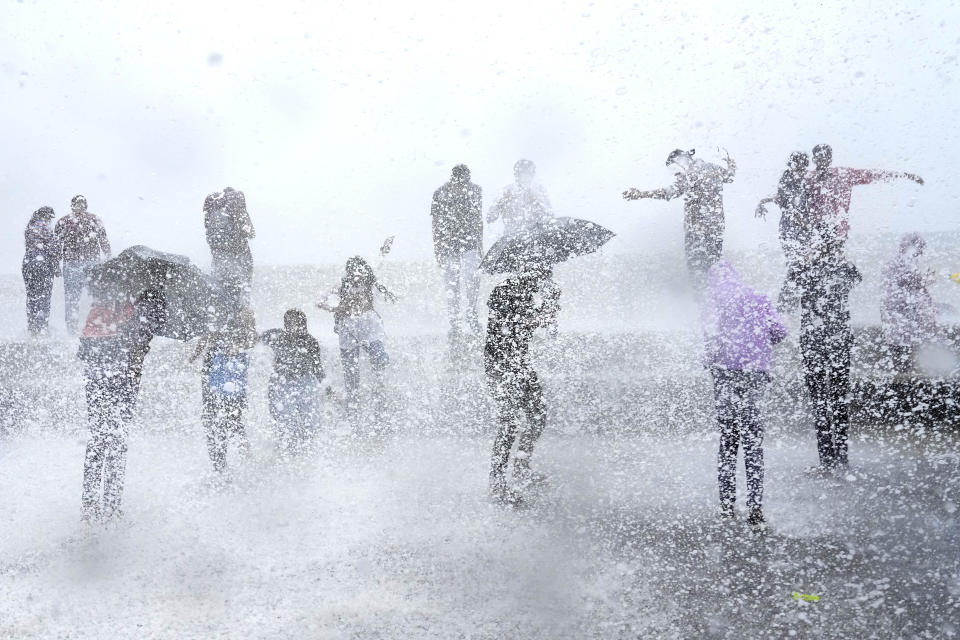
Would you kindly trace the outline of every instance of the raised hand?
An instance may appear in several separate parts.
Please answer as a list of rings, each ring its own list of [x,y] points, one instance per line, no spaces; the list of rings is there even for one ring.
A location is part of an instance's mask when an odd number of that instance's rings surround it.
[[[904,177],[917,183],[918,184],[923,185],[924,181],[922,177],[912,173],[903,173]]]
[[[640,199],[644,197],[643,192],[636,188],[630,188],[622,192],[622,197],[626,200],[636,200]]]

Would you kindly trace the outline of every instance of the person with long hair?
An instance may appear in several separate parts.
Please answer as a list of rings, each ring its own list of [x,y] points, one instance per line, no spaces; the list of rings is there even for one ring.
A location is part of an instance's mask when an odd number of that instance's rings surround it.
[[[33,213],[24,233],[25,251],[22,263],[22,272],[26,294],[26,308],[28,329],[31,335],[36,336],[47,332],[51,301],[53,279],[60,274],[59,258],[55,236],[51,223],[55,215],[52,207],[42,206]]]

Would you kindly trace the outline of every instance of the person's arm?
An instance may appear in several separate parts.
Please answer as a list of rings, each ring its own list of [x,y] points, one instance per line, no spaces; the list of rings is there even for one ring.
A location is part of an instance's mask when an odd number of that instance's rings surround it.
[[[283,330],[276,328],[264,332],[259,335],[259,342],[269,347],[273,348],[277,341]]]
[[[440,263],[442,257],[443,241],[443,236],[447,221],[444,215],[444,208],[440,198],[440,190],[437,190],[433,196],[431,208],[432,231],[434,251],[436,260]]]
[[[108,259],[111,255],[111,248],[104,225],[98,218],[97,221],[97,239],[101,253]]]
[[[769,300],[765,300],[766,308],[766,313],[768,320],[768,333],[771,343],[775,345],[779,343],[785,339],[787,334],[787,329],[782,319],[770,303]]]
[[[322,382],[325,377],[325,373],[322,362],[322,351],[318,341],[314,338],[311,337],[311,369],[318,382]]]
[[[510,196],[509,192],[505,193],[493,204],[488,212],[486,220],[487,223],[494,223],[502,216],[507,200]]]
[[[188,362],[192,363],[193,362],[203,355],[207,348],[209,339],[209,334],[205,334],[198,339],[196,347],[192,355],[188,357]]]
[[[652,199],[669,200],[677,196],[678,192],[675,186],[672,186],[664,188],[644,191],[634,188],[629,188],[622,193],[623,198],[627,200]]]
[[[726,169],[721,168],[720,170],[722,177],[724,183],[732,183],[736,173],[736,163],[727,153],[725,157]]]
[[[251,239],[255,237],[255,230],[248,212],[245,208],[242,213],[242,223],[241,228],[243,232],[246,239]]]
[[[395,303],[397,300],[397,296],[390,291],[382,284],[378,281],[375,281],[374,287],[382,294],[385,300],[391,303]]]
[[[54,231],[54,249],[53,254],[55,258],[57,266],[57,270],[62,273],[61,264],[63,259],[64,245],[64,241],[63,236],[64,232],[63,217],[55,224]]]
[[[920,176],[910,173],[881,170],[870,170],[862,169],[843,168],[839,169],[842,182],[850,186],[854,186],[865,185],[880,181],[885,181],[897,179],[908,179],[922,185],[924,182]]]
[[[760,200],[755,210],[755,217],[765,220],[766,212],[765,205],[773,203],[776,201],[776,197],[768,197]]]
[[[474,231],[476,235],[476,249],[482,252],[483,244],[483,225],[482,202],[482,188],[478,185],[473,185],[473,190],[470,200],[470,214],[471,218],[474,222]]]

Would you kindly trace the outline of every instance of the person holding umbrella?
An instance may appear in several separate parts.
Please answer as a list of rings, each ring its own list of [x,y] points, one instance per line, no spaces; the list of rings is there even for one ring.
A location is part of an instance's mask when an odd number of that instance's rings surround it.
[[[487,303],[489,310],[484,358],[488,387],[497,407],[497,430],[493,445],[489,489],[491,499],[502,504],[519,505],[522,501],[521,490],[542,476],[531,471],[530,462],[534,446],[546,426],[546,408],[543,398],[543,389],[536,372],[529,361],[529,344],[536,329],[549,326],[555,322],[558,308],[554,301],[558,298],[559,290],[551,280],[552,270],[546,264],[531,262],[522,272],[507,279],[492,290]],[[528,423],[520,438],[514,464],[514,481],[518,488],[512,488],[507,484],[506,473],[512,448],[524,416]]]
[[[54,232],[50,224],[54,217],[54,209],[44,205],[34,212],[24,232],[25,244],[25,251],[22,263],[22,272],[26,294],[27,318],[28,330],[33,337],[46,333],[51,303],[52,286],[54,277],[60,275],[59,257]]]
[[[90,434],[84,460],[82,500],[82,517],[86,522],[109,521],[122,516],[121,506],[126,464],[128,426],[132,418],[138,397],[143,363],[153,337],[162,330],[166,320],[166,308],[162,292],[155,290],[147,290],[128,303],[128,298],[111,296],[107,283],[94,277],[89,286],[94,299],[80,341],[78,357],[83,363],[88,423]]]
[[[685,233],[685,254],[689,270],[700,286],[704,283],[706,271],[721,257],[725,224],[722,195],[723,185],[732,182],[736,171],[735,162],[727,155],[725,168],[694,157],[695,149],[687,151],[676,149],[667,156],[666,165],[674,167],[676,176],[674,184],[665,188],[647,191],[631,188],[623,192],[623,199],[634,200],[647,198],[669,200],[682,195],[685,199],[684,229]]]

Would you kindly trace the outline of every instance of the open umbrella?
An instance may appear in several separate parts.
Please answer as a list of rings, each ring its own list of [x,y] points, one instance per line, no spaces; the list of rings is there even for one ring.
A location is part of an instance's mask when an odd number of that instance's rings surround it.
[[[481,269],[491,274],[522,272],[532,266],[551,266],[565,261],[570,258],[595,252],[613,237],[615,233],[596,223],[576,218],[558,217],[546,221],[518,234],[502,237],[491,247],[481,262]]]
[[[184,256],[157,251],[140,245],[128,248],[113,258],[90,268],[88,274],[92,291],[99,297],[107,299],[132,299],[149,290],[161,291],[166,307],[166,323],[157,335],[180,340],[187,340],[200,335],[219,324],[230,315],[230,305],[205,275]]]

